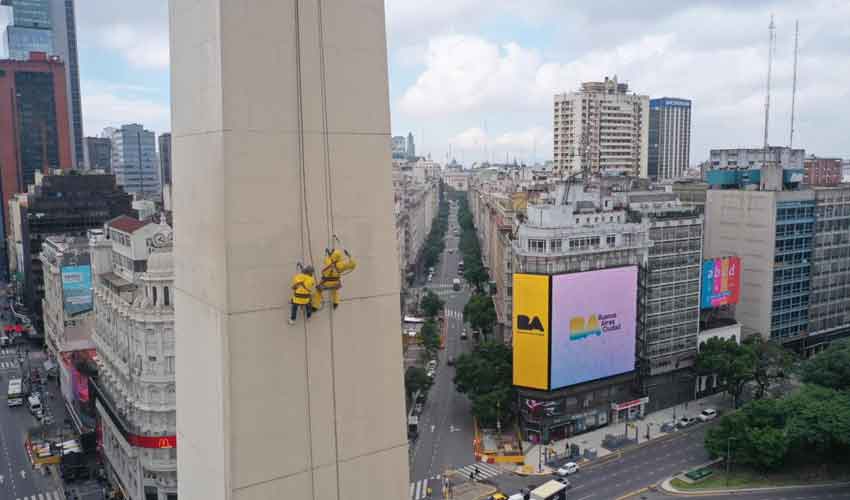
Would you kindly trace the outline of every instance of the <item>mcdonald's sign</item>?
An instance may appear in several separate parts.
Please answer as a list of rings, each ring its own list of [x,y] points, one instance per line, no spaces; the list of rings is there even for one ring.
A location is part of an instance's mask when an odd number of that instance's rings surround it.
[[[163,449],[176,448],[176,436],[141,436],[133,434],[127,434],[127,440],[129,444],[135,447],[158,449]]]

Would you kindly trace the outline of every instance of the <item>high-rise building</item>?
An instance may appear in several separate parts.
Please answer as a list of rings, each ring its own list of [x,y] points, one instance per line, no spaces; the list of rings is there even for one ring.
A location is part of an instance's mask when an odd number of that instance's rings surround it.
[[[96,407],[102,431],[102,448],[108,476],[128,500],[177,500],[177,469],[174,300],[174,267],[171,248],[172,232],[167,225],[141,221],[123,216],[106,222],[103,235],[91,241],[92,283],[94,294],[94,332],[92,337],[97,349],[98,377],[89,384],[94,390]]]
[[[58,58],[50,58],[42,53],[35,53],[29,61],[0,60],[0,95],[8,97],[0,100],[0,185],[2,189],[2,206],[0,210],[3,221],[0,225],[0,235],[4,241],[9,227],[8,203],[17,192],[25,191],[34,181],[36,172],[48,169],[70,169],[72,164],[64,65]],[[4,276],[8,270],[5,245],[0,251],[0,276]]]
[[[518,389],[523,438],[533,442],[560,439],[598,427],[641,416],[645,413],[649,399],[636,392],[636,348],[642,335],[638,305],[639,269],[646,266],[651,244],[646,221],[634,221],[628,212],[625,200],[601,186],[562,184],[541,203],[527,204],[527,216],[516,228],[511,250],[512,294],[513,309],[514,383]],[[552,335],[548,357],[546,350],[525,350],[527,345],[546,335]],[[605,333],[617,336],[615,349],[604,339]],[[535,292],[528,287],[542,280],[544,286]]]
[[[406,152],[408,160],[416,160],[416,150],[415,146],[414,139],[412,132],[409,132],[407,139]]]
[[[407,155],[407,149],[406,140],[404,136],[393,136],[391,145],[392,151],[392,159],[397,160],[402,160],[406,159]]]
[[[165,133],[160,135],[158,139],[159,151],[160,173],[161,182],[163,186],[167,185],[171,185],[172,173],[171,150],[171,133]]]
[[[554,96],[553,156],[555,172],[561,175],[568,175],[587,170],[591,172],[625,173],[644,177],[648,175],[649,96],[629,93],[627,84],[618,82],[616,76],[611,79],[606,76],[604,82],[584,82],[578,92],[558,94]]]
[[[156,156],[156,144],[154,132],[147,130],[140,124],[126,124],[115,130],[112,135],[112,171],[116,177],[116,181],[127,192],[143,198],[159,198],[161,194],[161,187]]]
[[[28,60],[31,52],[42,52],[50,56],[58,56],[65,65],[65,80],[69,121],[69,127],[73,165],[80,168],[83,164],[84,155],[82,141],[83,136],[78,65],[74,4],[74,0],[2,0],[0,11],[0,59]]]
[[[741,257],[742,275],[740,301],[736,309],[736,316],[742,324],[767,339],[782,343],[808,355],[832,340],[850,335],[850,303],[846,300],[850,290],[850,192],[847,186],[800,188],[799,183],[788,181],[803,176],[798,170],[782,171],[778,165],[762,168],[756,179],[753,171],[741,174],[739,186],[733,186],[727,178],[732,172],[717,172],[708,177],[714,188],[707,190],[705,238],[705,253],[712,256],[737,255]],[[778,185],[765,181],[771,170],[776,170],[776,177],[785,179]]]
[[[100,227],[106,221],[119,215],[131,213],[131,197],[118,187],[112,175],[43,175],[39,172],[30,192],[17,194],[9,204],[11,230],[8,245],[11,253],[9,260],[12,268],[22,280],[21,284],[23,301],[37,334],[43,333],[41,308],[44,295],[42,268],[39,258],[43,241],[52,235],[84,236],[88,230]]]
[[[645,270],[640,277],[639,306],[641,310],[642,325],[637,351],[641,390],[649,397],[649,410],[665,408],[687,401],[693,396],[693,380],[690,369],[695,363],[698,345],[700,310],[699,300],[703,242],[703,218],[697,207],[682,202],[678,194],[658,191],[631,191],[624,195],[628,201],[630,218],[647,223],[649,238],[652,242]]]
[[[764,148],[739,148],[711,149],[708,170],[745,170],[760,169],[764,163],[778,165],[783,169],[803,170],[805,153],[805,149],[794,149],[782,146],[770,146],[766,153]]]
[[[70,123],[72,137],[71,141],[75,164],[76,168],[82,168],[84,159],[83,140],[83,127],[81,105],[81,93],[80,86],[75,14],[75,0],[49,0],[55,54],[61,58],[65,64]]]
[[[650,100],[648,147],[648,176],[654,180],[672,179],[681,177],[689,166],[690,156],[691,112],[691,100],[665,97]]]
[[[112,142],[110,138],[96,137],[86,137],[84,140],[84,168],[87,170],[102,170],[108,173],[111,171]]]
[[[81,433],[94,433],[96,426],[96,411],[88,390],[88,372],[86,368],[96,357],[96,349],[91,337],[94,320],[89,242],[90,238],[102,233],[102,229],[93,229],[85,236],[49,236],[44,240],[40,257],[44,279],[44,297],[42,304],[45,343],[51,361],[56,364],[61,393],[77,431]]]
[[[812,186],[835,186],[841,183],[843,178],[841,159],[837,158],[820,158],[812,156],[804,160],[804,166],[805,170],[803,183]]]

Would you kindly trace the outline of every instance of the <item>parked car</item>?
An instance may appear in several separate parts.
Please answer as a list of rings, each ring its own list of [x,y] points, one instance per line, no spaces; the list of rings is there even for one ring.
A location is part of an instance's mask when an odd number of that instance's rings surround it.
[[[679,420],[677,424],[679,428],[685,428],[690,426],[696,423],[697,419],[694,417],[686,416],[682,416]]]
[[[565,477],[557,477],[556,480],[567,487],[569,489],[571,489],[572,486],[569,480]]]
[[[714,419],[717,415],[717,411],[711,408],[707,408],[702,411],[698,417],[700,421],[705,422]]]
[[[414,413],[417,414],[417,415],[422,413],[423,408],[423,404],[421,403],[417,403],[414,408]]]
[[[577,464],[573,462],[567,462],[561,467],[557,471],[557,476],[563,477],[577,473],[580,470]]]

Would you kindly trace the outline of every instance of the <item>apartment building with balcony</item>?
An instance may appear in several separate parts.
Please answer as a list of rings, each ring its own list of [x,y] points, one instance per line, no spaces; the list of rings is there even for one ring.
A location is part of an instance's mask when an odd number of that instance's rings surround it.
[[[583,82],[579,91],[554,95],[553,112],[553,157],[555,174],[568,175],[587,170],[593,173],[625,173],[646,178],[648,173],[649,116],[649,96],[630,93],[628,84],[619,82],[616,76],[612,78],[605,77],[603,82]]]

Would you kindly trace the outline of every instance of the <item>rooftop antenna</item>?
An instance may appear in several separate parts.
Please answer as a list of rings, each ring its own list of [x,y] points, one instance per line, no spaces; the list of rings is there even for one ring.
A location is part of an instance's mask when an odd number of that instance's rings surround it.
[[[763,164],[767,166],[768,147],[768,131],[769,121],[770,99],[770,90],[772,70],[772,64],[775,42],[775,27],[773,14],[771,14],[769,29],[769,45],[768,66],[766,88],[765,116],[764,127],[764,141]]]
[[[792,96],[791,111],[789,145],[789,149],[793,147],[793,146],[795,115],[795,107],[797,84],[797,72],[798,50],[799,26],[799,19],[795,23],[795,37],[794,48],[793,71]]]

